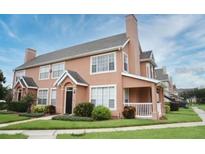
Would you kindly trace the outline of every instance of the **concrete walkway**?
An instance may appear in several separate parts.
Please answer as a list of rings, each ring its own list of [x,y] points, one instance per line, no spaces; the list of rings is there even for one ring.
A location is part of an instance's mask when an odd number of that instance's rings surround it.
[[[77,134],[86,133],[105,132],[124,131],[130,131],[139,130],[152,129],[171,128],[184,127],[201,126],[205,126],[205,111],[202,110],[197,108],[198,107],[194,107],[193,109],[199,116],[203,121],[201,122],[194,122],[182,123],[164,124],[157,125],[141,126],[126,127],[112,128],[91,129],[75,129],[57,130],[2,130],[1,129],[0,134],[12,134],[21,133],[29,136],[29,139],[54,139],[59,134]]]

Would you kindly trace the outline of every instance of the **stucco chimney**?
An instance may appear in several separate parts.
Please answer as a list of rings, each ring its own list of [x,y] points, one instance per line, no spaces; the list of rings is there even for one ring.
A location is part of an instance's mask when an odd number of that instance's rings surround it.
[[[27,62],[35,58],[36,56],[36,50],[29,48],[27,48],[25,52],[25,55],[24,62]]]
[[[140,75],[140,46],[138,38],[138,34],[137,21],[136,17],[133,15],[127,15],[126,18],[126,34],[128,38],[130,41],[128,45],[129,51],[129,63],[135,65],[130,66],[130,73],[134,73],[135,74]]]

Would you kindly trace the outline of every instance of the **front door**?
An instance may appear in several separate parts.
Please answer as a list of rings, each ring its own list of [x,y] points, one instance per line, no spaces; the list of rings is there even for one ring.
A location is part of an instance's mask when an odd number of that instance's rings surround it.
[[[73,89],[72,88],[68,88],[66,91],[66,114],[71,114],[72,112],[72,99]]]

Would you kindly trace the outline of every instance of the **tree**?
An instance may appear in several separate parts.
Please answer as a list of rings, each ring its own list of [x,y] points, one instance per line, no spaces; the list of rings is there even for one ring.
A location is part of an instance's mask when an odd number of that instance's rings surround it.
[[[4,87],[3,84],[6,83],[6,76],[5,78],[1,69],[0,71],[0,100],[5,100],[5,99],[7,95],[9,87],[8,89],[8,87]]]

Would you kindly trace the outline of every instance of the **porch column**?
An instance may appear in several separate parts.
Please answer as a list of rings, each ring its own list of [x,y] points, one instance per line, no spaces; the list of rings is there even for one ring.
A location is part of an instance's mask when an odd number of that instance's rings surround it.
[[[160,100],[161,106],[162,116],[165,116],[165,108],[164,95],[164,91],[162,87],[160,87]]]
[[[157,105],[157,93],[155,84],[153,84],[151,88],[152,94],[152,101],[153,109],[152,118],[156,120],[158,119]]]

